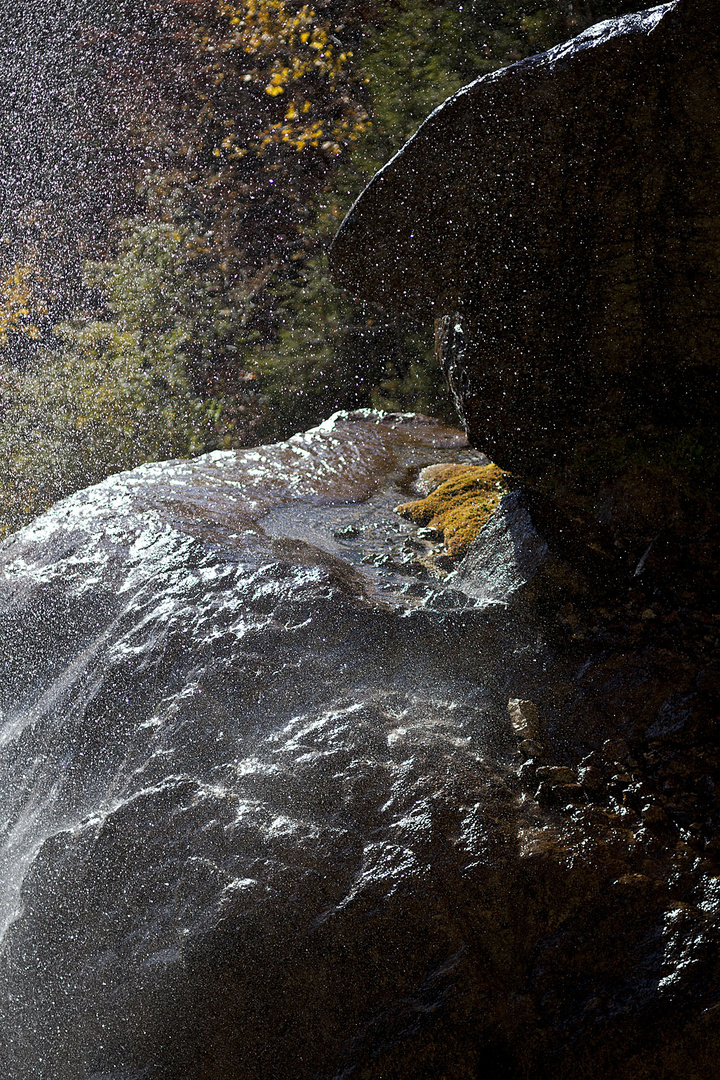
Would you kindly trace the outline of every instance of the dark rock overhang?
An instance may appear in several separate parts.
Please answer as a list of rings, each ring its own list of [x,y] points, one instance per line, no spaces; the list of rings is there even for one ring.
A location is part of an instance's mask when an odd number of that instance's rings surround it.
[[[536,274],[554,273],[558,247],[566,245],[568,227],[605,193],[595,187],[597,154],[620,150],[655,157],[663,134],[653,125],[665,91],[669,87],[683,120],[698,138],[718,135],[717,44],[718,4],[698,0],[678,1],[593,26],[572,41],[483,77],[465,87],[437,108],[396,156],[372,180],[344,220],[331,250],[331,265],[338,280],[354,297],[379,303],[389,311],[426,319],[461,300],[470,274],[491,297],[512,260],[523,254],[536,265]],[[640,193],[651,213],[653,192]],[[636,192],[638,181],[633,176],[627,186]]]

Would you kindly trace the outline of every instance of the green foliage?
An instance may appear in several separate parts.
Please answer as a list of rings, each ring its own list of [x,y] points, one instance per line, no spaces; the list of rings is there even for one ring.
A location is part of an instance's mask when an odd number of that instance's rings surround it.
[[[331,282],[324,257],[309,262],[295,278],[269,285],[274,304],[273,316],[277,329],[272,341],[256,345],[249,353],[249,365],[256,378],[264,414],[260,423],[264,439],[284,438],[317,423],[339,408],[350,409],[371,404],[382,409],[416,409],[449,418],[453,415],[448,395],[440,389],[444,380],[431,353],[428,358],[423,337],[396,323],[388,322],[381,311],[357,311]]]
[[[137,332],[120,331],[113,323],[95,323],[78,331],[64,330],[64,349],[37,358],[28,372],[3,371],[5,413],[13,419],[0,428],[0,481],[5,529],[16,527],[52,502],[113,472],[132,467],[144,461],[195,454],[203,449],[203,433],[213,424],[206,405],[193,395],[178,357],[177,342],[170,334],[143,349]]]
[[[398,334],[400,340],[392,355],[386,359],[382,376],[371,393],[371,402],[374,407],[391,411],[414,411],[426,414],[456,425],[458,420],[447,386],[443,370],[434,350],[428,346],[427,336],[409,330],[404,334]]]
[[[172,354],[180,356],[189,382],[199,396],[212,397],[218,389],[226,390],[234,383],[237,390],[244,376],[238,361],[238,345],[253,338],[248,326],[252,311],[252,284],[229,272],[227,265],[217,258],[211,235],[187,224],[176,222],[128,223],[118,257],[106,263],[88,264],[86,282],[98,288],[103,296],[111,323],[119,329],[136,334],[141,350],[151,350],[156,342],[172,341]]]
[[[374,107],[375,127],[361,146],[361,151],[371,147],[376,158],[386,158],[389,151],[398,147],[410,136],[432,109],[452,93],[483,70],[482,57],[464,51],[465,38],[460,12],[423,0],[417,3],[407,4],[398,13],[388,29],[362,59],[362,67],[368,82]]]
[[[0,427],[0,488],[3,498],[3,529],[15,528],[54,501],[109,474],[152,460],[182,457],[252,441],[262,410],[253,391],[254,379],[238,365],[236,351],[246,314],[239,296],[233,309],[218,306],[218,296],[226,303],[229,295],[205,263],[205,240],[179,226],[143,224],[129,230],[117,260],[89,267],[89,283],[103,287],[107,300],[107,317],[58,326],[55,347],[42,349],[22,371],[7,361],[2,366],[2,423]]]
[[[338,362],[339,340],[344,323],[350,316],[350,308],[330,280],[324,261],[307,263],[295,278],[271,286],[275,332],[271,340],[264,342],[253,350],[251,365],[258,378],[259,390],[266,407],[264,431],[266,438],[283,438],[310,426],[339,407],[352,407],[360,400],[352,383],[358,373]]]
[[[3,500],[3,531],[16,528],[58,499],[109,474],[150,460],[192,455],[203,449],[202,436],[213,420],[204,403],[193,397],[165,341],[150,361],[138,351],[136,335],[118,333],[114,327],[97,325],[83,331],[69,349],[41,359],[31,371],[12,380],[4,370],[4,407],[12,413],[12,424],[4,423],[0,429],[0,488]]]

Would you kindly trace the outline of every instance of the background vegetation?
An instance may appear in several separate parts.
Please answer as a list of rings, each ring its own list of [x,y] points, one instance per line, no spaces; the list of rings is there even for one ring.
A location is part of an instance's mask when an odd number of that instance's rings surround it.
[[[6,46],[0,72],[0,135],[6,196],[0,222],[0,533],[14,529],[64,494],[140,462],[283,438],[341,408],[368,404],[452,415],[424,330],[387,321],[382,312],[353,308],[328,279],[324,252],[343,215],[371,175],[450,92],[483,73],[564,40],[595,21],[636,6],[607,0],[465,0],[319,0],[314,7],[287,0],[74,0],[62,5],[32,0],[3,16]]]

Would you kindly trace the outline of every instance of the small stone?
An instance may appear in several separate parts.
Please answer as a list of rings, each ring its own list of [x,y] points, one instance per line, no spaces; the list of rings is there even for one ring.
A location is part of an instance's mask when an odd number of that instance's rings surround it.
[[[407,560],[408,561],[403,560],[403,569],[405,573],[416,577],[425,579],[429,577],[429,572],[427,566],[422,562],[417,559]]]
[[[401,594],[416,597],[427,597],[427,586],[426,586],[418,582],[405,583],[399,590]]]
[[[602,772],[596,766],[590,765],[579,768],[578,779],[582,786],[592,791],[599,791],[603,786],[604,780]]]
[[[353,539],[358,537],[360,533],[358,527],[352,524],[349,524],[334,531],[333,534],[334,538],[339,539]]]
[[[521,781],[526,784],[531,784],[535,782],[537,771],[537,764],[534,758],[529,758],[521,765],[518,771],[518,775]]]
[[[527,759],[538,759],[542,754],[542,746],[537,742],[530,739],[524,739],[519,742],[518,749]]]
[[[465,610],[467,607],[467,598],[463,592],[449,588],[444,589],[440,588],[434,590],[427,600],[424,606],[429,609],[434,610]]]
[[[542,782],[536,791],[535,798],[538,803],[545,806],[563,807],[583,801],[584,793],[579,784],[554,784],[547,782]]]
[[[641,873],[634,873],[630,872],[622,875],[612,883],[613,885],[628,889],[635,890],[639,889],[646,890],[654,890],[657,886],[657,882],[648,876]]]
[[[537,708],[532,701],[521,699],[508,699],[508,709],[511,725],[516,734],[525,738],[536,739],[539,734],[539,720]]]
[[[667,823],[667,817],[663,809],[655,803],[649,803],[642,807],[640,812],[644,823],[648,825],[661,825]]]
[[[578,781],[575,770],[569,767],[561,766],[541,766],[537,768],[538,781],[547,781],[553,784],[574,784]]]
[[[535,793],[535,800],[542,805],[550,805],[552,798],[552,794],[553,790],[551,785],[547,783],[541,783]]]

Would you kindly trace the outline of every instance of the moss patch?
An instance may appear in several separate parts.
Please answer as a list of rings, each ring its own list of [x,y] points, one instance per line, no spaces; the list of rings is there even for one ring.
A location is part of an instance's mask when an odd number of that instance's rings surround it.
[[[450,477],[445,479],[425,498],[399,505],[395,511],[417,524],[430,527],[442,534],[447,553],[457,559],[462,557],[473,540],[495,511],[502,496],[507,493],[506,478],[508,474],[495,465],[491,464],[486,466],[446,466]],[[439,472],[437,479],[446,474]]]

